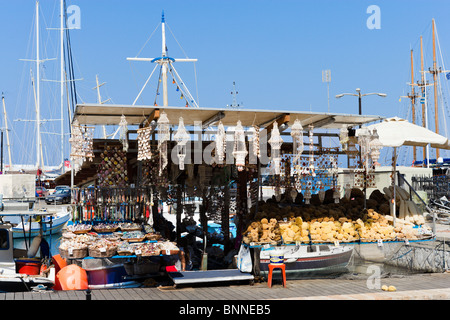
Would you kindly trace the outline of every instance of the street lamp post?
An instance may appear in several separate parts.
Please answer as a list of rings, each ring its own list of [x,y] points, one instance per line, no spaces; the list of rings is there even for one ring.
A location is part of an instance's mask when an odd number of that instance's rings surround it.
[[[339,94],[334,97],[339,98],[340,98],[346,95],[357,96],[358,98],[359,111],[359,115],[362,115],[362,97],[365,96],[373,95],[377,95],[381,97],[387,97],[387,94],[383,93],[373,93],[361,94],[361,90],[362,89],[358,88],[356,90],[357,94],[349,93],[345,93]],[[367,168],[364,171],[364,193],[365,197],[364,202],[364,207],[366,207],[366,199],[367,179]],[[363,146],[360,145],[360,166],[363,166],[362,151]],[[366,165],[367,166],[367,162]]]
[[[377,95],[381,97],[387,97],[387,94],[383,93],[371,93],[361,94],[361,90],[362,89],[358,88],[356,90],[357,93],[356,94],[350,93],[342,93],[335,96],[336,98],[340,98],[346,95],[356,96],[358,97],[359,107],[359,115],[362,115],[362,97],[372,95]]]

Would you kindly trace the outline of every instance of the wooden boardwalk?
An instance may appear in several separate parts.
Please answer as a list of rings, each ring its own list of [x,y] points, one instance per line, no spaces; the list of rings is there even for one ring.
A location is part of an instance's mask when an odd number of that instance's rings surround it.
[[[351,280],[341,279],[320,279],[288,280],[287,288],[283,288],[280,281],[274,281],[272,288],[268,288],[265,282],[252,285],[247,283],[211,286],[188,286],[175,288],[171,286],[147,287],[120,289],[101,289],[91,290],[90,299],[100,301],[164,301],[206,301],[210,300],[231,301],[290,299],[400,299],[421,299],[446,300],[450,299],[450,273],[435,273],[429,274],[410,275],[401,277],[384,278],[380,279],[381,285],[392,285],[397,288],[397,292],[386,292],[379,289],[368,289],[368,279]],[[10,293],[0,293],[0,301],[47,300],[66,301],[87,300],[87,291],[51,291]]]

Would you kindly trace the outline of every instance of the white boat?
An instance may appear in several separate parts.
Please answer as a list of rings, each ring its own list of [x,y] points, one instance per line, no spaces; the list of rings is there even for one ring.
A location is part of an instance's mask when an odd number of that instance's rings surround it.
[[[15,256],[16,252],[21,252],[13,248],[13,239],[12,224],[0,224],[0,292],[18,292],[31,291],[35,287],[39,289],[45,289],[53,287],[55,280],[55,271],[54,267],[49,268],[46,273],[41,274],[41,259],[35,259],[23,258],[19,256]],[[31,255],[39,249],[40,243],[39,241],[33,241],[32,247],[27,251],[27,255]]]
[[[345,270],[353,254],[353,247],[349,246],[339,246],[324,244],[313,244],[309,245],[285,245],[274,247],[262,248],[260,254],[260,272],[265,275],[268,271],[268,266],[271,260],[278,256],[280,262],[282,261],[285,265],[286,273],[287,277],[309,273],[333,273]]]
[[[71,213],[68,209],[68,206],[57,206],[39,210],[34,208],[34,202],[5,201],[7,202],[2,202],[3,211],[0,212],[0,216],[3,223],[8,223],[12,225],[13,239],[35,237],[41,234],[45,236],[49,236],[59,233],[66,224],[72,217]]]
[[[18,223],[12,229],[13,236],[15,239],[20,238],[25,238],[34,237],[38,236],[41,232],[41,222],[42,224],[42,235],[47,236],[54,235],[61,232],[63,228],[66,224],[71,218],[71,213],[67,209],[67,207],[61,207],[57,212],[51,213],[36,219],[36,215],[32,213],[30,215],[26,215],[23,220]],[[13,221],[12,217],[9,218]],[[37,216],[39,217],[39,213]]]

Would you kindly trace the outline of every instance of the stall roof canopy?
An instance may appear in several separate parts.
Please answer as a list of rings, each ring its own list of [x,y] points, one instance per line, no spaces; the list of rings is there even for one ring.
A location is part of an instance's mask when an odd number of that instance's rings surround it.
[[[78,104],[76,108],[73,119],[78,121],[80,125],[118,125],[123,114],[126,118],[128,125],[139,125],[158,118],[159,114],[163,111],[167,114],[170,124],[177,125],[179,122],[179,117],[183,117],[185,125],[194,125],[194,122],[200,121],[204,124],[212,125],[217,124],[218,120],[221,120],[224,126],[235,126],[239,119],[244,127],[248,127],[254,125],[264,127],[277,120],[292,123],[297,119],[301,121],[303,128],[311,124],[316,128],[335,129],[339,129],[344,125],[356,126],[384,119],[383,117],[377,116],[308,112],[290,111],[282,111],[277,108],[273,108],[273,110],[253,109],[244,109],[238,110],[226,108],[221,109],[217,108],[197,108],[175,107],[149,106],[118,105],[104,104]]]

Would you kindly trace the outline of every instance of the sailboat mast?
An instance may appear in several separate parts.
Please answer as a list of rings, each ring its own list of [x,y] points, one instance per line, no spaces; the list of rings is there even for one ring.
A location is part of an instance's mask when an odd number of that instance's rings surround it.
[[[416,98],[414,84],[414,74],[413,55],[413,50],[411,50],[411,94],[412,112],[412,123],[414,124],[416,123],[415,118],[415,106]],[[415,145],[413,148],[413,163],[415,163],[417,159],[417,151]]]
[[[421,84],[421,89],[422,97],[424,97],[426,88],[425,85],[424,61],[423,52],[423,38],[424,37],[420,36],[420,40],[421,60],[421,81],[420,86]],[[425,129],[427,127],[426,106],[426,102],[425,100],[422,104],[422,125]],[[427,150],[428,152],[428,147],[423,147],[423,159],[427,159],[428,162],[428,157]]]
[[[439,130],[438,111],[438,107],[437,86],[437,74],[438,72],[436,64],[436,56],[435,35],[435,21],[436,20],[432,19],[432,30],[433,52],[433,70],[431,71],[433,75],[434,87],[434,96],[435,118],[435,131],[438,135],[439,134]],[[440,152],[438,148],[436,148],[436,160],[439,158]]]
[[[65,78],[64,73],[64,0],[60,0],[60,102],[61,124],[61,174],[64,173],[64,82]]]
[[[11,171],[12,169],[12,161],[10,144],[9,133],[8,127],[6,110],[5,99],[3,95],[2,96],[3,111],[4,115],[5,126],[4,130],[6,131],[7,144],[9,161],[10,169]]]
[[[162,68],[162,74],[163,96],[163,106],[168,106],[168,96],[167,79],[168,63],[168,59],[164,59],[167,55],[166,39],[165,30],[165,22],[164,11],[162,14],[162,58],[161,62]]]
[[[41,164],[40,151],[41,146],[40,123],[40,49],[39,44],[40,40],[39,35],[39,1],[36,1],[36,77],[37,75],[36,84],[36,125],[37,129],[36,140],[36,145],[37,169],[39,169]]]
[[[97,74],[96,77],[96,87],[92,88],[95,89],[97,92],[97,98],[98,104],[102,104],[109,100],[111,99],[109,99],[107,100],[102,102],[102,100],[100,92],[100,87],[104,85],[106,83],[99,84],[99,79]],[[103,135],[103,139],[107,139],[108,135],[107,137],[106,127],[104,124],[102,127]]]

